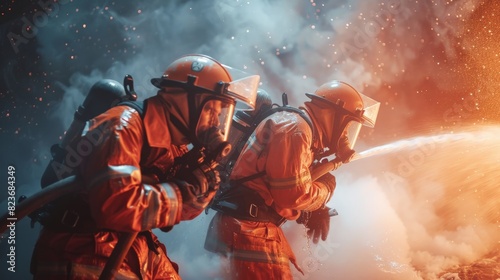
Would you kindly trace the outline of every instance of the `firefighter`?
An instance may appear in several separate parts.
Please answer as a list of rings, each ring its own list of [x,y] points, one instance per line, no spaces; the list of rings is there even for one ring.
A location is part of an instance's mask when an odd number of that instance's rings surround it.
[[[229,279],[293,279],[289,263],[292,262],[298,270],[302,272],[280,226],[287,220],[294,220],[305,225],[314,243],[327,238],[330,220],[329,209],[326,204],[332,196],[336,186],[335,177],[328,172],[313,182],[311,176],[311,164],[334,154],[340,162],[348,163],[354,154],[353,145],[361,125],[373,126],[379,106],[374,104],[375,110],[365,111],[363,99],[371,101],[345,82],[331,81],[319,87],[314,94],[305,94],[310,100],[296,110],[278,110],[260,122],[241,152],[234,165],[229,182],[230,186],[212,202],[211,208],[217,211],[210,224],[204,248],[227,258],[229,267],[224,274]]]
[[[182,221],[192,219],[201,213],[216,192],[220,179],[217,171],[198,162],[183,165],[173,173],[174,163],[198,149],[209,153],[215,143],[225,145],[236,101],[253,107],[259,76],[251,76],[234,81],[229,69],[210,57],[196,54],[181,57],[169,65],[161,78],[151,79],[152,84],[159,89],[156,95],[145,100],[142,114],[130,106],[115,106],[87,122],[82,135],[72,145],[75,151],[80,151],[82,158],[77,174],[84,184],[84,191],[56,202],[53,208],[42,221],[43,227],[33,253],[31,271],[35,279],[97,279],[121,236],[128,232],[139,232],[130,249],[115,274],[115,279],[180,279],[177,266],[167,256],[165,247],[150,230],[157,228],[166,230]]]

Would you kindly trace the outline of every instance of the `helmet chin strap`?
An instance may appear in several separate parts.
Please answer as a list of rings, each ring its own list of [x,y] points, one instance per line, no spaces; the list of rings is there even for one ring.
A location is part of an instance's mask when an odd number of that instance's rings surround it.
[[[321,149],[318,147],[314,147],[315,143],[319,142],[319,129],[315,126],[318,126],[318,122],[315,120],[314,116],[309,110],[307,106],[299,106],[298,108],[303,112],[304,112],[303,116],[305,120],[309,123],[312,130],[313,139],[312,140],[313,145],[312,145],[311,149],[313,152],[315,156],[321,154]],[[311,102],[305,102],[307,103],[305,104],[309,103]]]
[[[325,137],[319,138],[319,134],[321,130],[319,126],[320,126],[320,122],[317,121],[314,116],[309,110],[307,106],[302,107],[302,106],[298,108],[306,112],[306,114],[305,114],[310,121],[315,125],[312,126],[313,138],[313,143],[317,143],[318,143],[318,147],[314,147],[314,144],[312,148],[310,149],[313,151],[314,155],[314,160],[318,160],[318,161],[334,153],[332,149],[328,148],[328,151],[325,150],[325,148],[326,147],[323,142],[325,139]],[[312,104],[313,106],[317,106],[311,102],[307,102],[304,104]],[[325,146],[323,148],[320,146]]]
[[[191,141],[194,147],[202,147],[204,146],[199,140],[196,134],[196,129],[200,115],[200,112],[197,111],[201,108],[196,109],[196,102],[195,98],[196,94],[189,94],[188,92],[187,96],[188,100],[189,120],[189,128],[184,128],[186,132],[186,135],[189,135]]]
[[[169,118],[171,124],[182,134],[195,146],[198,147],[202,146],[201,145],[197,138],[196,140],[194,129],[192,130],[188,127],[176,116],[167,110],[164,111],[168,115],[167,122]],[[189,122],[188,126],[191,126],[191,122],[194,109],[191,109],[192,106],[191,103],[192,102],[194,103],[194,98],[191,94],[187,94],[188,104],[189,116]],[[166,101],[162,99],[161,98],[162,102],[166,102]],[[193,99],[193,101],[189,101],[191,100],[189,99]]]
[[[335,117],[334,124],[334,128],[332,137],[330,145],[335,147],[329,147],[333,152],[331,153],[335,153],[338,152],[339,144],[340,137],[342,136],[342,132],[343,132],[347,124],[345,122],[344,124],[345,117],[346,116],[339,111],[336,111],[335,114],[334,119]]]

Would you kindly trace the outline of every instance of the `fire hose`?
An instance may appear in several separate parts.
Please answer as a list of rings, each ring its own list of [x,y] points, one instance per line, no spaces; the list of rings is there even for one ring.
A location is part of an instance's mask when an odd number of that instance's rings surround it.
[[[6,231],[10,222],[15,221],[19,221],[28,215],[46,204],[55,200],[58,198],[68,194],[76,193],[83,188],[82,183],[75,176],[71,176],[54,183],[50,185],[19,203],[16,206],[15,216],[9,214],[9,212],[3,214],[0,218],[0,234]],[[318,164],[311,172],[312,180],[314,181],[323,175],[338,168],[341,163],[339,159],[335,159],[327,162]],[[353,160],[360,158],[356,156]]]
[[[330,157],[327,157],[328,161],[322,162],[318,164],[312,169],[311,174],[312,181],[316,181],[319,178],[327,173],[335,170],[340,167],[343,163],[341,159],[340,158],[336,158],[330,159]],[[349,162],[351,162],[364,158],[369,157],[374,155],[373,151],[376,149],[372,148],[359,153],[354,153],[353,157],[351,158]]]
[[[327,173],[336,170],[342,164],[342,160],[340,158],[336,158],[330,161],[320,163],[315,166],[311,172],[311,178],[313,182]]]
[[[0,221],[0,234],[4,233],[7,229],[10,222],[14,221],[18,221],[47,204],[65,195],[75,193],[82,189],[83,185],[80,180],[78,180],[76,176],[70,176],[54,183],[48,186],[42,190],[23,200],[16,205],[15,213],[9,211],[1,216]]]

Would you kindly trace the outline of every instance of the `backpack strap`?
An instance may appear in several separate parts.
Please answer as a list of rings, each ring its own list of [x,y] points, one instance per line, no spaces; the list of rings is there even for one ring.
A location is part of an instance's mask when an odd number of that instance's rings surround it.
[[[266,173],[265,171],[261,171],[261,172],[256,173],[245,177],[230,181],[230,184],[239,185],[245,182],[250,181],[254,179],[258,178],[265,175]]]
[[[131,108],[132,108],[138,112],[142,120],[144,117],[144,116],[146,105],[146,101],[136,101],[126,100],[121,102],[120,102],[115,106],[127,106]]]
[[[277,112],[281,112],[284,111],[297,113],[299,115],[304,119],[311,129],[312,130],[314,136],[315,130],[311,120],[310,119],[306,114],[305,112],[300,109],[286,105],[285,106],[281,106],[273,108],[268,111],[269,113],[262,117],[258,122],[259,123],[266,118],[271,115]]]

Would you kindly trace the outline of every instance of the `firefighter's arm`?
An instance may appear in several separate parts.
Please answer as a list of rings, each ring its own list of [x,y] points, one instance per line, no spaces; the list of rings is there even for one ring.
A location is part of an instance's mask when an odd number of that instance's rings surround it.
[[[103,138],[89,156],[82,169],[82,173],[87,180],[87,193],[92,215],[99,227],[120,231],[141,231],[174,225],[180,221],[182,205],[181,193],[175,183],[161,183],[155,182],[143,183],[139,163],[143,141],[143,130],[142,121],[137,113],[126,109],[121,112],[113,110],[108,114],[117,114],[114,118],[107,122],[99,119],[103,117],[95,118],[96,126],[87,133],[88,137],[97,134],[92,132],[98,131]]]
[[[332,184],[330,178],[322,178],[323,179],[312,183],[309,167],[312,161],[312,153],[310,150],[310,145],[312,136],[302,131],[298,131],[290,135],[284,134],[274,138],[270,143],[269,155],[266,167],[271,193],[277,206],[291,209],[312,211],[323,207],[332,195],[335,183]]]

